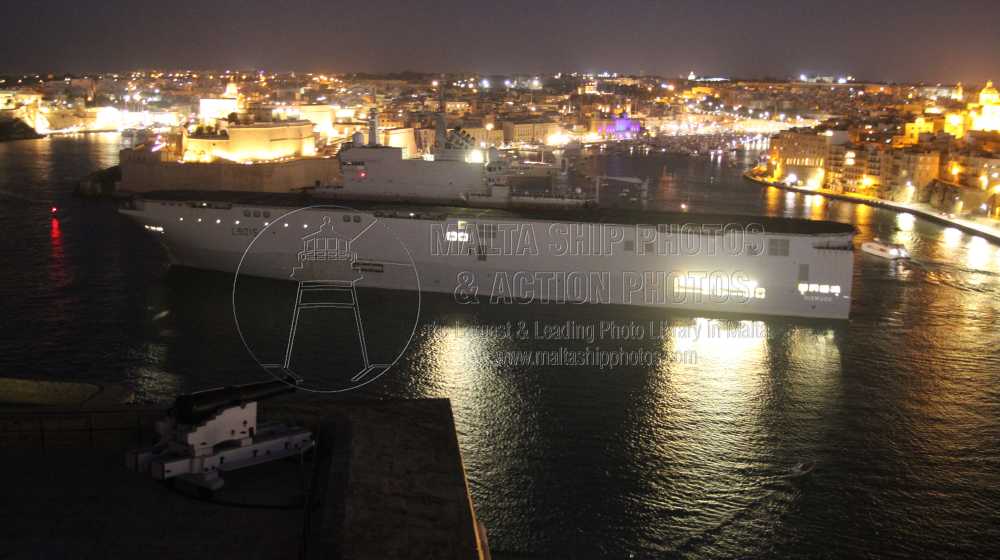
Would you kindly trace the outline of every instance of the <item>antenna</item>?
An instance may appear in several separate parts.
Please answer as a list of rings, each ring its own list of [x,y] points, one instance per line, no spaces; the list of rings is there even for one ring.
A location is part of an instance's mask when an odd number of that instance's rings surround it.
[[[447,142],[447,124],[446,113],[445,90],[445,76],[443,73],[441,77],[438,81],[439,105],[439,110],[435,120],[435,145],[437,150],[443,150]]]
[[[446,111],[446,102],[445,95],[446,79],[443,73],[441,77],[438,82],[439,86],[439,112],[445,115]]]

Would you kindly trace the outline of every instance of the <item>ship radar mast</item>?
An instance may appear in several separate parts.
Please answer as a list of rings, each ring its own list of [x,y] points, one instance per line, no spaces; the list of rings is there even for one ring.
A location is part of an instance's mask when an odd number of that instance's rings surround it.
[[[435,117],[435,140],[436,148],[440,150],[444,148],[447,141],[446,101],[445,98],[445,77],[443,74],[441,78],[437,81],[438,85],[439,109]]]
[[[368,142],[368,146],[374,147],[379,145],[378,138],[378,132],[379,124],[378,111],[376,108],[372,108],[369,112],[369,116],[368,123],[369,127]]]

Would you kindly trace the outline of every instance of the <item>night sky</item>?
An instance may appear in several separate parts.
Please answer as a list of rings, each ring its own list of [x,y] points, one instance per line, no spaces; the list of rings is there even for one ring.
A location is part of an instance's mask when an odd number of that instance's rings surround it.
[[[421,1],[179,0],[152,3],[139,0],[49,0],[42,2],[4,0],[0,6],[0,73],[33,72],[88,72],[142,68],[258,68],[311,71],[467,71],[487,73],[612,70],[626,73],[723,75],[742,77],[788,77],[801,73],[852,74],[858,79],[939,82],[1000,80],[1000,0],[948,0],[818,1],[739,0],[725,1],[616,0],[486,1],[428,0]]]

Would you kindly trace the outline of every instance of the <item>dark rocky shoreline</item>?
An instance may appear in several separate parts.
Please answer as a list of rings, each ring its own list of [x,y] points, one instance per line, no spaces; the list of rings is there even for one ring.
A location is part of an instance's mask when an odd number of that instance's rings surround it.
[[[36,139],[44,137],[33,129],[22,121],[17,119],[11,120],[0,121],[0,142],[29,139]]]

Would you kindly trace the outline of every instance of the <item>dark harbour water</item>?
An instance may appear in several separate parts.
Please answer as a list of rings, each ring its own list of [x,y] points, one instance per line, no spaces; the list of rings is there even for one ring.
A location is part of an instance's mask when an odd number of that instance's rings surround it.
[[[457,306],[446,297],[426,296],[413,338],[395,368],[347,398],[443,396],[452,400],[463,454],[479,516],[486,525],[495,558],[1000,558],[1000,333],[1000,248],[961,233],[873,208],[760,188],[740,180],[740,162],[657,156],[610,156],[594,162],[611,174],[658,176],[665,165],[672,179],[654,197],[661,207],[831,219],[856,224],[861,238],[890,237],[909,246],[915,262],[895,265],[856,252],[852,319],[846,323],[787,319],[722,319],[649,309],[545,305]],[[0,302],[0,376],[125,383],[146,401],[168,400],[178,391],[268,378],[253,362],[235,331],[231,303],[232,278],[219,274],[169,269],[156,240],[119,216],[109,203],[74,199],[70,194],[75,178],[117,161],[117,137],[96,135],[0,144]],[[568,322],[583,327],[655,325],[661,330],[636,340],[548,341],[502,336],[506,328],[564,325]],[[640,353],[649,363],[611,367],[511,364],[523,350],[585,350],[589,345]],[[250,288],[273,297],[274,309],[287,309],[287,288],[257,283]],[[789,477],[790,467],[805,460],[818,463],[810,476]],[[388,330],[370,337],[372,347],[391,346]],[[53,203],[63,210],[58,221],[48,217]],[[380,304],[391,310],[396,303],[387,295]]]

